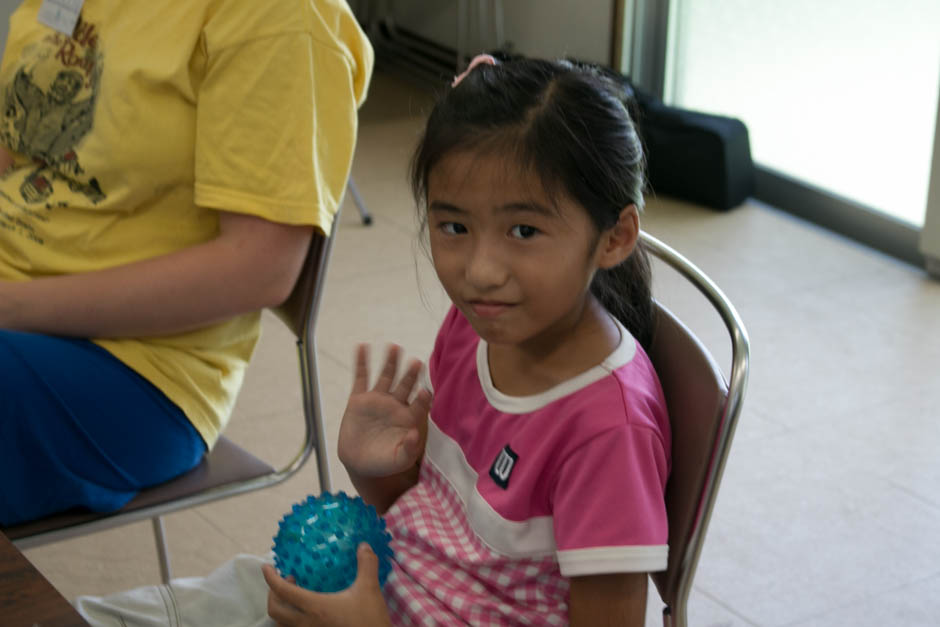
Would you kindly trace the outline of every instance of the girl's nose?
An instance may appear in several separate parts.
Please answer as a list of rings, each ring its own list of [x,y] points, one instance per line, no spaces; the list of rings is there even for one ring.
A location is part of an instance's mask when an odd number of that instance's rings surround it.
[[[506,281],[508,277],[507,267],[496,250],[489,246],[479,245],[474,247],[467,262],[465,271],[466,279],[470,285],[480,292],[502,286]]]

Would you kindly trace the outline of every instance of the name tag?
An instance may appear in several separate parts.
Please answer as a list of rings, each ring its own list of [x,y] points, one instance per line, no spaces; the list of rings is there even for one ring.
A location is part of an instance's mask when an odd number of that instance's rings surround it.
[[[37,18],[38,22],[52,28],[69,37],[73,35],[83,4],[84,0],[43,0]]]

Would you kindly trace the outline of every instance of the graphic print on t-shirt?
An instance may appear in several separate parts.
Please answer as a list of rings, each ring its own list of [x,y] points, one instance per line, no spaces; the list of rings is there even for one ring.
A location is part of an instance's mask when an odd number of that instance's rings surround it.
[[[509,482],[512,471],[518,459],[518,454],[513,451],[508,444],[499,452],[489,471],[490,476],[498,486],[504,489],[508,489]]]
[[[14,78],[3,94],[3,116],[0,139],[16,152],[30,157],[36,164],[35,168],[17,170],[23,180],[19,188],[20,200],[31,206],[44,204],[47,209],[53,208],[48,201],[58,185],[67,185],[72,192],[83,194],[95,204],[106,198],[97,180],[85,172],[80,163],[77,148],[92,127],[102,65],[96,26],[80,20],[72,37],[51,31],[42,40],[23,49]]]

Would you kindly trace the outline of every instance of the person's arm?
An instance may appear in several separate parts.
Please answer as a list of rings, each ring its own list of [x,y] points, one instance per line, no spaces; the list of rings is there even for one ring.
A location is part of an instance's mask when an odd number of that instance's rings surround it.
[[[364,501],[374,506],[380,515],[385,513],[400,495],[417,483],[420,459],[423,455],[427,429],[427,420],[432,395],[425,389],[416,390],[420,373],[423,366],[419,360],[412,360],[399,381],[395,382],[400,355],[400,347],[393,345],[389,347],[384,366],[374,387],[369,390],[368,355],[367,345],[360,345],[357,350],[354,383],[342,421],[338,441],[338,457],[345,467],[357,491]]]
[[[314,227],[282,224],[243,214],[220,212],[218,235],[212,240],[162,256],[93,272],[38,278],[22,282],[0,282],[0,328],[77,337],[134,337],[163,335],[187,331],[251,311],[280,304],[289,296],[304,261]]]
[[[577,562],[580,568],[601,567],[601,563],[615,563],[624,570],[632,572],[571,577],[569,612],[572,625],[622,625],[639,627],[644,624],[649,570],[663,569],[667,566],[668,548],[668,521],[663,493],[668,466],[668,456],[659,433],[646,427],[625,427],[618,425],[583,444],[562,464],[554,495],[553,521],[560,562],[571,568]],[[602,546],[605,554],[602,562],[592,559]],[[630,512],[630,515],[610,515],[611,512]]]
[[[357,349],[353,388],[341,423],[338,446],[339,458],[346,467],[363,501],[375,506],[379,514],[384,514],[399,496],[416,482],[418,463],[423,453],[431,395],[427,389],[415,390],[423,364],[417,360],[411,360],[400,380],[396,381],[401,348],[394,345],[390,346],[381,372],[375,385],[369,389],[368,346],[360,345]],[[268,614],[279,626],[302,627],[339,627],[365,625],[391,625],[378,580],[378,559],[366,543],[357,548],[357,578],[348,589],[335,593],[316,593],[298,587],[292,578],[283,579],[269,563],[261,568],[268,587]]]
[[[593,627],[609,626],[626,627],[640,627],[644,626],[647,601],[647,573],[625,573],[571,577],[570,584],[569,616],[572,627],[588,626]]]
[[[357,492],[367,504],[373,505],[379,515],[384,515],[404,492],[417,484],[420,468],[416,463],[412,468],[400,473],[384,477],[370,477],[356,474],[347,469],[347,473]]]

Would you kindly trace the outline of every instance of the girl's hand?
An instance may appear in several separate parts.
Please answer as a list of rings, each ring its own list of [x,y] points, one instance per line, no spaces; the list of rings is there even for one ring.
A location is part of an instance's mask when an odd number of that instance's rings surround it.
[[[412,360],[399,382],[395,383],[401,349],[394,345],[390,346],[380,375],[374,387],[369,390],[368,347],[361,344],[357,349],[354,383],[340,429],[338,447],[339,458],[350,473],[363,477],[385,477],[411,469],[418,462],[423,450],[426,423],[431,401],[431,394],[426,388],[414,393],[423,364],[418,360]]]
[[[378,581],[378,558],[364,542],[357,550],[358,571],[357,578],[348,589],[335,593],[324,594],[308,591],[281,577],[270,564],[262,565],[263,576],[269,587],[268,604],[268,615],[281,627],[329,627],[390,626],[391,623]]]

